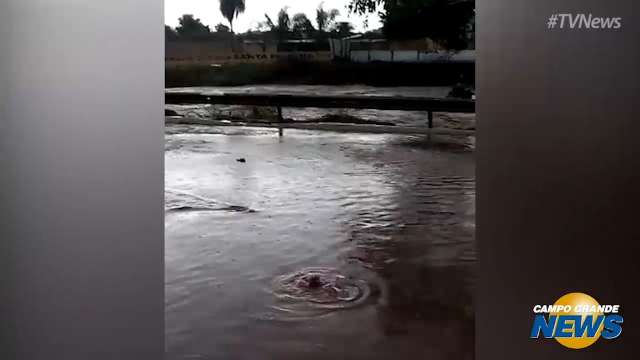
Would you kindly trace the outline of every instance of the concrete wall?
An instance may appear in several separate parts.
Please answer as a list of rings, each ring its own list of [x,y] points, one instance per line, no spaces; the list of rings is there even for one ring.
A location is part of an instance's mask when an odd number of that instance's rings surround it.
[[[311,61],[330,61],[332,57],[331,51],[323,51],[307,52],[303,51],[295,52],[282,52],[277,50],[276,45],[272,43],[260,44],[244,44],[236,42],[167,42],[165,46],[165,62],[166,66],[188,65],[203,65],[237,63],[265,63],[274,62],[283,59],[291,59]]]
[[[418,62],[471,62],[475,61],[475,50],[465,50],[457,52],[433,51],[428,52],[415,50],[350,50],[349,59],[355,62],[370,62],[374,61],[395,62],[409,62],[413,63]]]
[[[466,50],[455,53],[438,50],[434,50],[433,45],[426,41],[416,41],[412,43],[371,43],[368,49],[362,49],[363,43],[358,44],[343,40],[334,39],[330,40],[330,51],[306,51],[288,52],[278,51],[276,43],[271,41],[263,43],[244,43],[230,39],[225,41],[207,42],[166,42],[165,49],[165,62],[166,66],[187,65],[192,64],[203,65],[237,63],[264,63],[273,62],[283,59],[291,59],[311,61],[330,61],[335,58],[346,58],[356,62],[436,62],[473,62],[475,58],[475,50]],[[415,45],[419,48],[405,48],[409,45]],[[427,47],[431,50],[423,50]]]

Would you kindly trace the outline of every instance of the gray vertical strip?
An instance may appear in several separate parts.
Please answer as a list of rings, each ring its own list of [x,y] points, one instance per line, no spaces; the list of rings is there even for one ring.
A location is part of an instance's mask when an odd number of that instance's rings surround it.
[[[0,295],[0,316],[2,327],[0,331],[0,358],[7,359],[15,359],[16,321],[15,315],[16,303],[14,293],[16,278],[15,274],[14,247],[15,231],[14,233],[15,214],[11,211],[15,206],[12,195],[13,191],[10,179],[11,166],[8,142],[10,135],[8,116],[9,102],[9,91],[10,85],[9,81],[8,52],[9,48],[6,37],[9,32],[7,10],[7,3],[0,3]]]
[[[2,351],[2,359],[162,359],[163,345],[163,43],[162,2],[153,0],[94,2],[67,0],[4,0],[0,6],[0,95],[0,144],[2,231],[2,310],[12,311],[4,318],[9,341]]]
[[[543,358],[602,359],[631,359],[637,357],[638,317],[636,307],[639,288],[631,284],[640,272],[637,263],[639,230],[637,212],[640,165],[638,135],[640,131],[640,109],[636,105],[640,91],[640,50],[637,37],[640,33],[637,2],[580,0],[563,1],[487,0],[478,2],[477,35],[478,42],[477,81],[478,103],[477,230],[480,264],[477,309],[477,355],[479,359],[539,359]],[[605,304],[622,304],[625,317],[622,337],[610,341],[601,339],[592,347],[581,350],[566,349],[553,339],[529,340],[533,317],[532,308],[534,304],[552,304],[562,295],[574,291],[585,292]],[[547,20],[554,13],[591,13],[597,16],[623,16],[623,29],[617,31],[548,29]]]

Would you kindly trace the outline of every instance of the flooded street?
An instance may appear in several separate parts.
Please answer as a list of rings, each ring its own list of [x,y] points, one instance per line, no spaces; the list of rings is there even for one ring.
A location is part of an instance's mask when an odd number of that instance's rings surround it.
[[[475,168],[472,150],[425,146],[423,136],[342,133],[288,129],[280,140],[275,129],[181,125],[166,126],[165,173],[166,359],[385,359],[389,358],[472,359],[474,351],[474,323],[473,298],[475,255]],[[424,123],[424,113],[366,111],[362,113],[408,124]],[[350,91],[371,94],[369,87],[297,88],[288,91]],[[395,89],[413,96],[445,96],[447,89]],[[391,89],[380,89],[372,93],[390,95]],[[295,117],[304,116],[305,109],[297,109]]]

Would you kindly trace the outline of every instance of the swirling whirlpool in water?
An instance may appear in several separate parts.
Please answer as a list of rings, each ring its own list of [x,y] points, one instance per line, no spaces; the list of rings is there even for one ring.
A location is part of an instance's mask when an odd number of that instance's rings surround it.
[[[323,315],[336,310],[347,309],[359,306],[365,303],[378,293],[378,289],[367,281],[343,274],[335,268],[313,267],[303,269],[293,273],[280,276],[273,280],[273,293],[278,301],[274,308],[297,317],[303,317]]]

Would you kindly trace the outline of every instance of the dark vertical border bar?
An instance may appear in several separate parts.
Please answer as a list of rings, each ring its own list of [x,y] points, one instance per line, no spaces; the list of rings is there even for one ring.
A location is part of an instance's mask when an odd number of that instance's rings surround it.
[[[638,255],[640,251],[638,217],[640,166],[640,109],[636,104],[640,95],[640,23],[636,1],[580,1],[478,0],[477,111],[478,115],[477,222],[480,267],[477,308],[477,359],[637,359],[640,322],[638,314]],[[528,338],[533,319],[533,304],[551,304],[567,292],[587,292],[601,303],[622,305],[625,320],[621,337],[614,340],[600,340],[586,350],[565,349],[554,340],[533,340]],[[549,30],[546,23],[550,15],[562,12],[624,17],[623,29],[617,31]]]
[[[164,353],[163,292],[163,46],[162,1],[152,0],[95,2],[89,1],[3,0],[0,5],[0,95],[0,164],[2,280],[3,339],[0,359],[93,359],[161,359]]]

